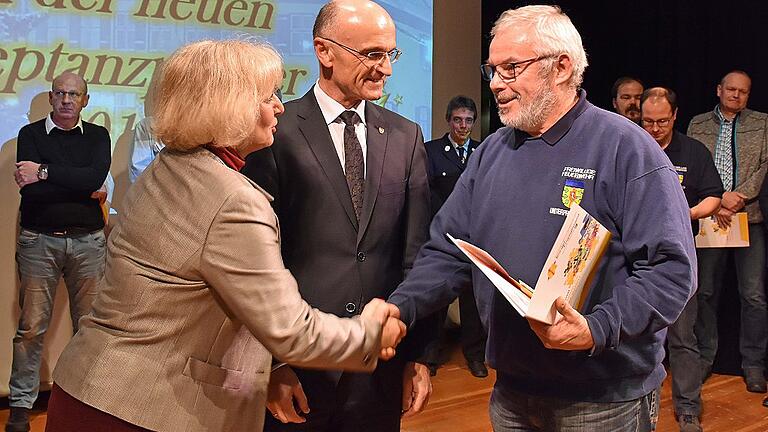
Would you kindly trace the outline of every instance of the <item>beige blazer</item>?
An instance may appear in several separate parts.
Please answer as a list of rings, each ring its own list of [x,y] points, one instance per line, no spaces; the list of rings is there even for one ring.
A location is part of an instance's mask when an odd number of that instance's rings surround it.
[[[381,329],[378,324],[359,318],[341,319],[312,308],[300,297],[294,277],[282,265],[278,222],[270,206],[271,197],[245,177],[225,166],[217,157],[203,148],[184,154],[165,149],[128,191],[118,224],[110,235],[104,281],[90,314],[80,321],[80,329],[63,352],[54,372],[54,380],[64,391],[85,403],[144,428],[162,431],[261,431],[272,356],[302,367],[330,367],[369,372],[375,368]]]

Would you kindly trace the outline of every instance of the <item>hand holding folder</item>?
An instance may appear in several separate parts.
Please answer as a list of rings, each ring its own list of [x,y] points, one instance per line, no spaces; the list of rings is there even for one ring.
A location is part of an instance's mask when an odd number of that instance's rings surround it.
[[[471,260],[496,287],[521,316],[550,325],[554,324],[559,312],[555,305],[557,297],[562,297],[572,308],[579,309],[585,302],[598,264],[609,242],[611,233],[577,204],[573,204],[551,249],[534,289],[522,281],[510,276],[498,261],[481,248],[447,234],[450,240]]]

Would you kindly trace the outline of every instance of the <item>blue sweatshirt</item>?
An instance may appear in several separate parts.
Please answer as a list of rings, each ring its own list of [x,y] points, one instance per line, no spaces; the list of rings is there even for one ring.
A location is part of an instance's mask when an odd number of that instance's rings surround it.
[[[497,386],[529,394],[582,401],[610,402],[634,400],[659,387],[665,376],[662,363],[666,327],[675,321],[695,289],[696,271],[695,251],[690,230],[689,210],[674,168],[650,135],[629,120],[591,105],[581,90],[578,103],[542,136],[536,138],[510,128],[502,128],[487,138],[477,150],[453,192],[432,222],[429,241],[424,245],[409,275],[388,300],[400,307],[402,319],[408,324],[450,303],[471,280],[479,311],[488,333],[487,360],[497,371]],[[612,237],[581,313],[586,317],[596,346],[590,351],[566,351],[546,349],[528,325],[480,271],[472,265],[445,236],[446,232],[475,244],[491,253],[510,273],[533,287],[573,200],[577,202],[611,231]]]

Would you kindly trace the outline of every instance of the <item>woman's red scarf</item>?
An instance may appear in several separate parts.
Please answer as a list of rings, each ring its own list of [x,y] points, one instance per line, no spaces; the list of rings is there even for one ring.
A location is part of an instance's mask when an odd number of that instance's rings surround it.
[[[209,144],[204,147],[213,153],[217,156],[229,167],[237,171],[239,171],[245,165],[245,161],[233,148],[229,147],[219,147]]]

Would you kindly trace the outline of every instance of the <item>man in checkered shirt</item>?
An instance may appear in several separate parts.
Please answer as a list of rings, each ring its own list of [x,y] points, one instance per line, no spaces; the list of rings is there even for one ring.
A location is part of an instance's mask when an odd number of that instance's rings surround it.
[[[768,337],[768,313],[766,305],[765,276],[765,234],[762,215],[757,198],[768,168],[768,114],[746,109],[752,81],[746,72],[736,70],[724,75],[717,87],[718,104],[713,111],[694,116],[689,125],[687,135],[704,143],[712,154],[726,192],[722,196],[721,207],[715,215],[720,226],[729,226],[736,212],[748,212],[750,246],[746,248],[698,249],[699,277],[698,301],[699,305],[696,331],[705,379],[710,373],[717,349],[717,308],[725,270],[730,253],[734,255],[741,305],[740,350],[747,391],[766,393],[766,381],[764,375],[766,348]]]

